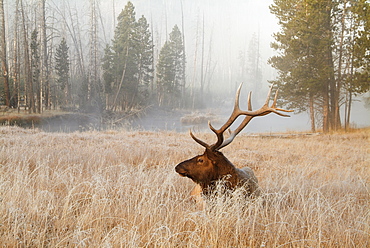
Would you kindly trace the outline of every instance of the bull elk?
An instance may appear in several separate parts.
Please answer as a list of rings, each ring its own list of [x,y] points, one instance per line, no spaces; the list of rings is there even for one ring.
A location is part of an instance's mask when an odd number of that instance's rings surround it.
[[[242,83],[236,93],[234,108],[232,113],[228,120],[217,130],[208,122],[209,128],[216,134],[217,138],[216,143],[210,145],[194,136],[190,129],[190,136],[199,144],[205,148],[205,152],[201,155],[196,156],[180,163],[175,168],[176,172],[182,176],[190,178],[197,184],[204,196],[208,196],[214,193],[217,185],[222,179],[226,188],[232,190],[243,186],[248,197],[255,197],[259,196],[260,192],[258,181],[251,168],[247,167],[240,169],[235,167],[219,150],[230,144],[239,133],[243,130],[253,117],[266,115],[270,113],[274,113],[281,116],[290,117],[278,111],[287,112],[292,112],[292,110],[288,110],[276,108],[277,92],[276,90],[274,101],[269,108],[269,101],[273,86],[271,86],[265,103],[260,109],[253,111],[251,104],[251,91],[248,96],[248,111],[242,111],[239,107],[239,99]],[[231,131],[230,127],[239,116],[245,116],[240,125],[235,130]],[[227,129],[229,129],[229,137],[225,139],[224,134]],[[193,191],[197,192],[197,186]]]

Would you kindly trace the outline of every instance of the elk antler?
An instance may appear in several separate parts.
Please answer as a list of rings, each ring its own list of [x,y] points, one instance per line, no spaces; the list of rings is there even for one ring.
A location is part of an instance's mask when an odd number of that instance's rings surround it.
[[[288,110],[276,108],[276,104],[278,91],[276,91],[273,103],[270,107],[268,106],[273,86],[272,84],[270,88],[265,104],[259,109],[254,111],[252,110],[251,101],[251,91],[248,95],[248,111],[242,111],[239,107],[239,100],[242,83],[241,83],[237,91],[235,100],[234,109],[231,115],[224,125],[218,130],[213,127],[210,122],[208,122],[209,128],[216,134],[217,138],[217,142],[213,145],[209,145],[203,141],[195,137],[191,131],[190,132],[191,137],[198,143],[204,147],[211,150],[217,150],[222,148],[226,146],[232,142],[238,133],[242,131],[244,127],[248,124],[253,117],[266,115],[270,113],[274,113],[286,117],[290,117],[290,116],[277,111],[290,112],[294,110]],[[245,115],[245,117],[241,124],[233,131],[230,131],[230,135],[228,139],[224,140],[224,133],[234,122],[240,115]]]

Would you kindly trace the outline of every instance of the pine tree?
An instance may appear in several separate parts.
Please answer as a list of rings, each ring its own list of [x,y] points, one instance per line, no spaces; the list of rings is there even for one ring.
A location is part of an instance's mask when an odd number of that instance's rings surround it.
[[[365,0],[360,0],[352,3],[352,9],[354,26],[355,26],[353,31],[355,36],[354,40],[353,49],[353,63],[354,71],[351,80],[348,80],[348,90],[352,93],[356,94],[360,94],[369,91],[370,87],[370,2]]]
[[[280,52],[277,56],[273,56],[269,61],[279,72],[279,78],[275,81],[279,86],[283,98],[289,103],[290,107],[303,111],[309,109],[311,118],[315,118],[314,107],[314,99],[321,99],[321,111],[323,118],[323,127],[326,132],[329,128],[329,121],[333,121],[331,118],[333,102],[329,101],[335,101],[334,94],[336,87],[334,76],[334,67],[332,54],[333,36],[332,37],[331,13],[335,6],[330,0],[325,1],[311,0],[309,1],[275,0],[270,11],[278,17],[281,31],[275,35],[276,42],[272,43],[272,47]],[[312,130],[315,130],[314,121],[311,121]]]
[[[70,66],[68,51],[69,51],[69,47],[67,45],[65,38],[62,38],[62,39],[56,50],[55,59],[55,68],[57,76],[57,80],[56,81],[58,86],[62,91],[64,96],[64,100],[66,104],[68,103],[69,85],[68,83],[69,79],[69,64]]]
[[[136,22],[134,5],[129,1],[118,17],[118,23],[115,31],[112,49],[114,52],[114,60],[115,94],[113,105],[113,109],[117,107],[117,102],[119,96],[122,104],[121,105],[123,109],[129,108],[133,106],[133,102],[136,97],[137,89],[137,80],[135,76],[138,72],[138,68],[136,59],[135,34]]]
[[[369,35],[369,2],[365,0],[357,1],[343,0],[339,1],[329,0],[322,1],[316,0],[295,1],[289,0],[276,0],[270,8],[272,13],[278,18],[282,30],[275,35],[275,41],[271,46],[280,53],[268,61],[279,71],[279,77],[275,81],[281,89],[282,96],[291,107],[303,111],[309,109],[310,113],[312,130],[315,130],[315,120],[316,112],[320,113],[322,119],[321,123],[325,132],[331,129],[335,130],[341,127],[340,112],[340,106],[343,95],[343,88],[347,91],[346,98],[349,105],[346,109],[346,123],[348,123],[351,98],[352,94],[361,93],[369,91],[369,52],[370,48]]]
[[[110,46],[107,44],[105,49],[104,50],[104,55],[102,59],[103,78],[104,82],[104,92],[107,94],[111,94],[112,92],[112,85],[114,80],[113,69],[113,59],[114,59],[112,51]]]
[[[184,74],[185,76],[184,70],[185,70],[184,66],[185,62],[185,58],[183,52],[184,52],[183,45],[183,38],[181,33],[177,25],[175,25],[172,30],[172,31],[169,36],[170,36],[169,40],[170,40],[171,49],[173,53],[174,62],[175,76],[175,86],[180,90],[182,85]]]
[[[159,58],[157,65],[157,85],[158,101],[159,105],[171,105],[171,95],[176,93],[174,82],[175,77],[174,64],[174,60],[169,40],[168,42],[167,40],[160,51]]]
[[[104,92],[106,96],[106,108],[109,109],[109,105],[110,101],[109,100],[109,96],[113,93],[113,89],[112,89],[114,81],[113,68],[114,56],[110,46],[107,44],[104,50],[104,55],[102,59],[103,78],[104,84]]]
[[[169,35],[169,40],[165,42],[165,43],[160,52],[159,59],[157,66],[157,81],[159,104],[173,107],[177,107],[181,104],[181,99],[180,99],[184,73],[185,58],[183,52],[183,42],[181,32],[176,24]]]
[[[149,85],[153,79],[153,74],[154,70],[153,65],[153,46],[152,42],[151,33],[149,30],[149,25],[146,19],[143,15],[137,22],[136,32],[137,50],[137,59],[138,73],[137,77],[140,96],[144,99],[148,95],[148,91]]]
[[[153,78],[153,48],[149,26],[145,17],[143,16],[136,22],[134,5],[129,1],[118,17],[118,22],[115,31],[114,37],[111,48],[106,47],[103,64],[105,87],[108,97],[107,104],[111,105],[111,109],[116,110],[120,104],[122,110],[129,109],[133,107],[148,104],[148,87]]]
[[[341,30],[342,32],[344,42],[344,50],[343,63],[342,75],[345,92],[345,129],[349,128],[353,96],[367,92],[370,88],[370,7],[370,2],[365,0],[355,1],[349,0],[344,8],[348,11],[343,11],[342,16],[343,23],[347,24],[348,28]],[[364,99],[369,101],[369,99]]]

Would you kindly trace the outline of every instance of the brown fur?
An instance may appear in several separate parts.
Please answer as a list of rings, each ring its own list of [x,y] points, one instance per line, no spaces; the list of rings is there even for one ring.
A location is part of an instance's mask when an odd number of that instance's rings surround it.
[[[203,194],[208,195],[212,194],[217,183],[221,180],[225,180],[225,186],[230,189],[234,189],[237,187],[245,187],[248,197],[259,196],[260,192],[258,185],[258,181],[253,172],[249,167],[247,167],[240,169],[235,167],[220,151],[207,149],[204,154],[196,156],[180,163],[175,168],[176,172],[183,176],[191,179],[200,186]],[[195,188],[192,193],[197,191]]]

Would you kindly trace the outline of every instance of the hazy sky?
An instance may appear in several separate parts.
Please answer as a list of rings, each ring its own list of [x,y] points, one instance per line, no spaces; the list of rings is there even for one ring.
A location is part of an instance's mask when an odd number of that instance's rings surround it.
[[[272,34],[278,30],[277,22],[275,18],[269,11],[270,0],[260,0],[256,1],[244,0],[235,0],[231,1],[219,0],[131,0],[135,7],[137,18],[144,15],[152,25],[156,47],[159,50],[172,28],[176,23],[181,29],[182,21],[182,4],[184,16],[185,40],[187,56],[187,65],[188,83],[195,84],[199,83],[198,79],[201,49],[201,38],[203,17],[204,17],[205,47],[205,60],[209,58],[209,50],[211,46],[211,62],[215,69],[215,74],[224,79],[217,78],[224,85],[230,84],[229,91],[234,91],[239,63],[238,57],[240,52],[244,52],[248,49],[248,45],[253,34],[260,37],[261,68],[264,70],[263,78],[267,89],[267,80],[273,77],[273,71],[266,63],[267,59],[273,54],[270,44],[272,40]],[[108,13],[103,15],[106,22],[113,26],[113,5],[113,1],[101,1],[102,9]],[[127,0],[114,0],[115,16],[119,14],[127,3]],[[107,32],[109,37],[113,37],[113,34]],[[194,56],[197,51],[196,62]]]
[[[202,26],[204,17],[204,34],[205,44],[204,59],[211,62],[211,67],[215,67],[216,84],[230,85],[228,91],[233,92],[237,83],[243,79],[237,78],[237,73],[240,62],[238,58],[240,53],[245,53],[253,34],[259,37],[260,66],[263,71],[263,80],[267,88],[267,80],[274,78],[273,71],[266,63],[267,59],[274,53],[270,46],[273,32],[278,31],[277,19],[268,11],[273,0],[234,0],[230,1],[220,0],[132,0],[136,13],[137,19],[144,15],[150,24],[153,31],[155,48],[158,53],[175,23],[182,29],[182,11],[184,15],[184,22],[187,65],[187,82],[196,86],[199,81],[199,72],[201,53],[201,36],[203,32]],[[100,0],[100,8],[105,32],[100,34],[102,38],[102,47],[112,40],[117,17],[127,4],[127,0]],[[52,10],[57,5],[61,10],[70,7],[73,13],[77,10],[82,29],[87,30],[89,24],[90,6],[90,0],[49,0],[47,2]],[[86,41],[88,41],[87,31],[86,33]],[[32,2],[37,0],[27,0]]]

